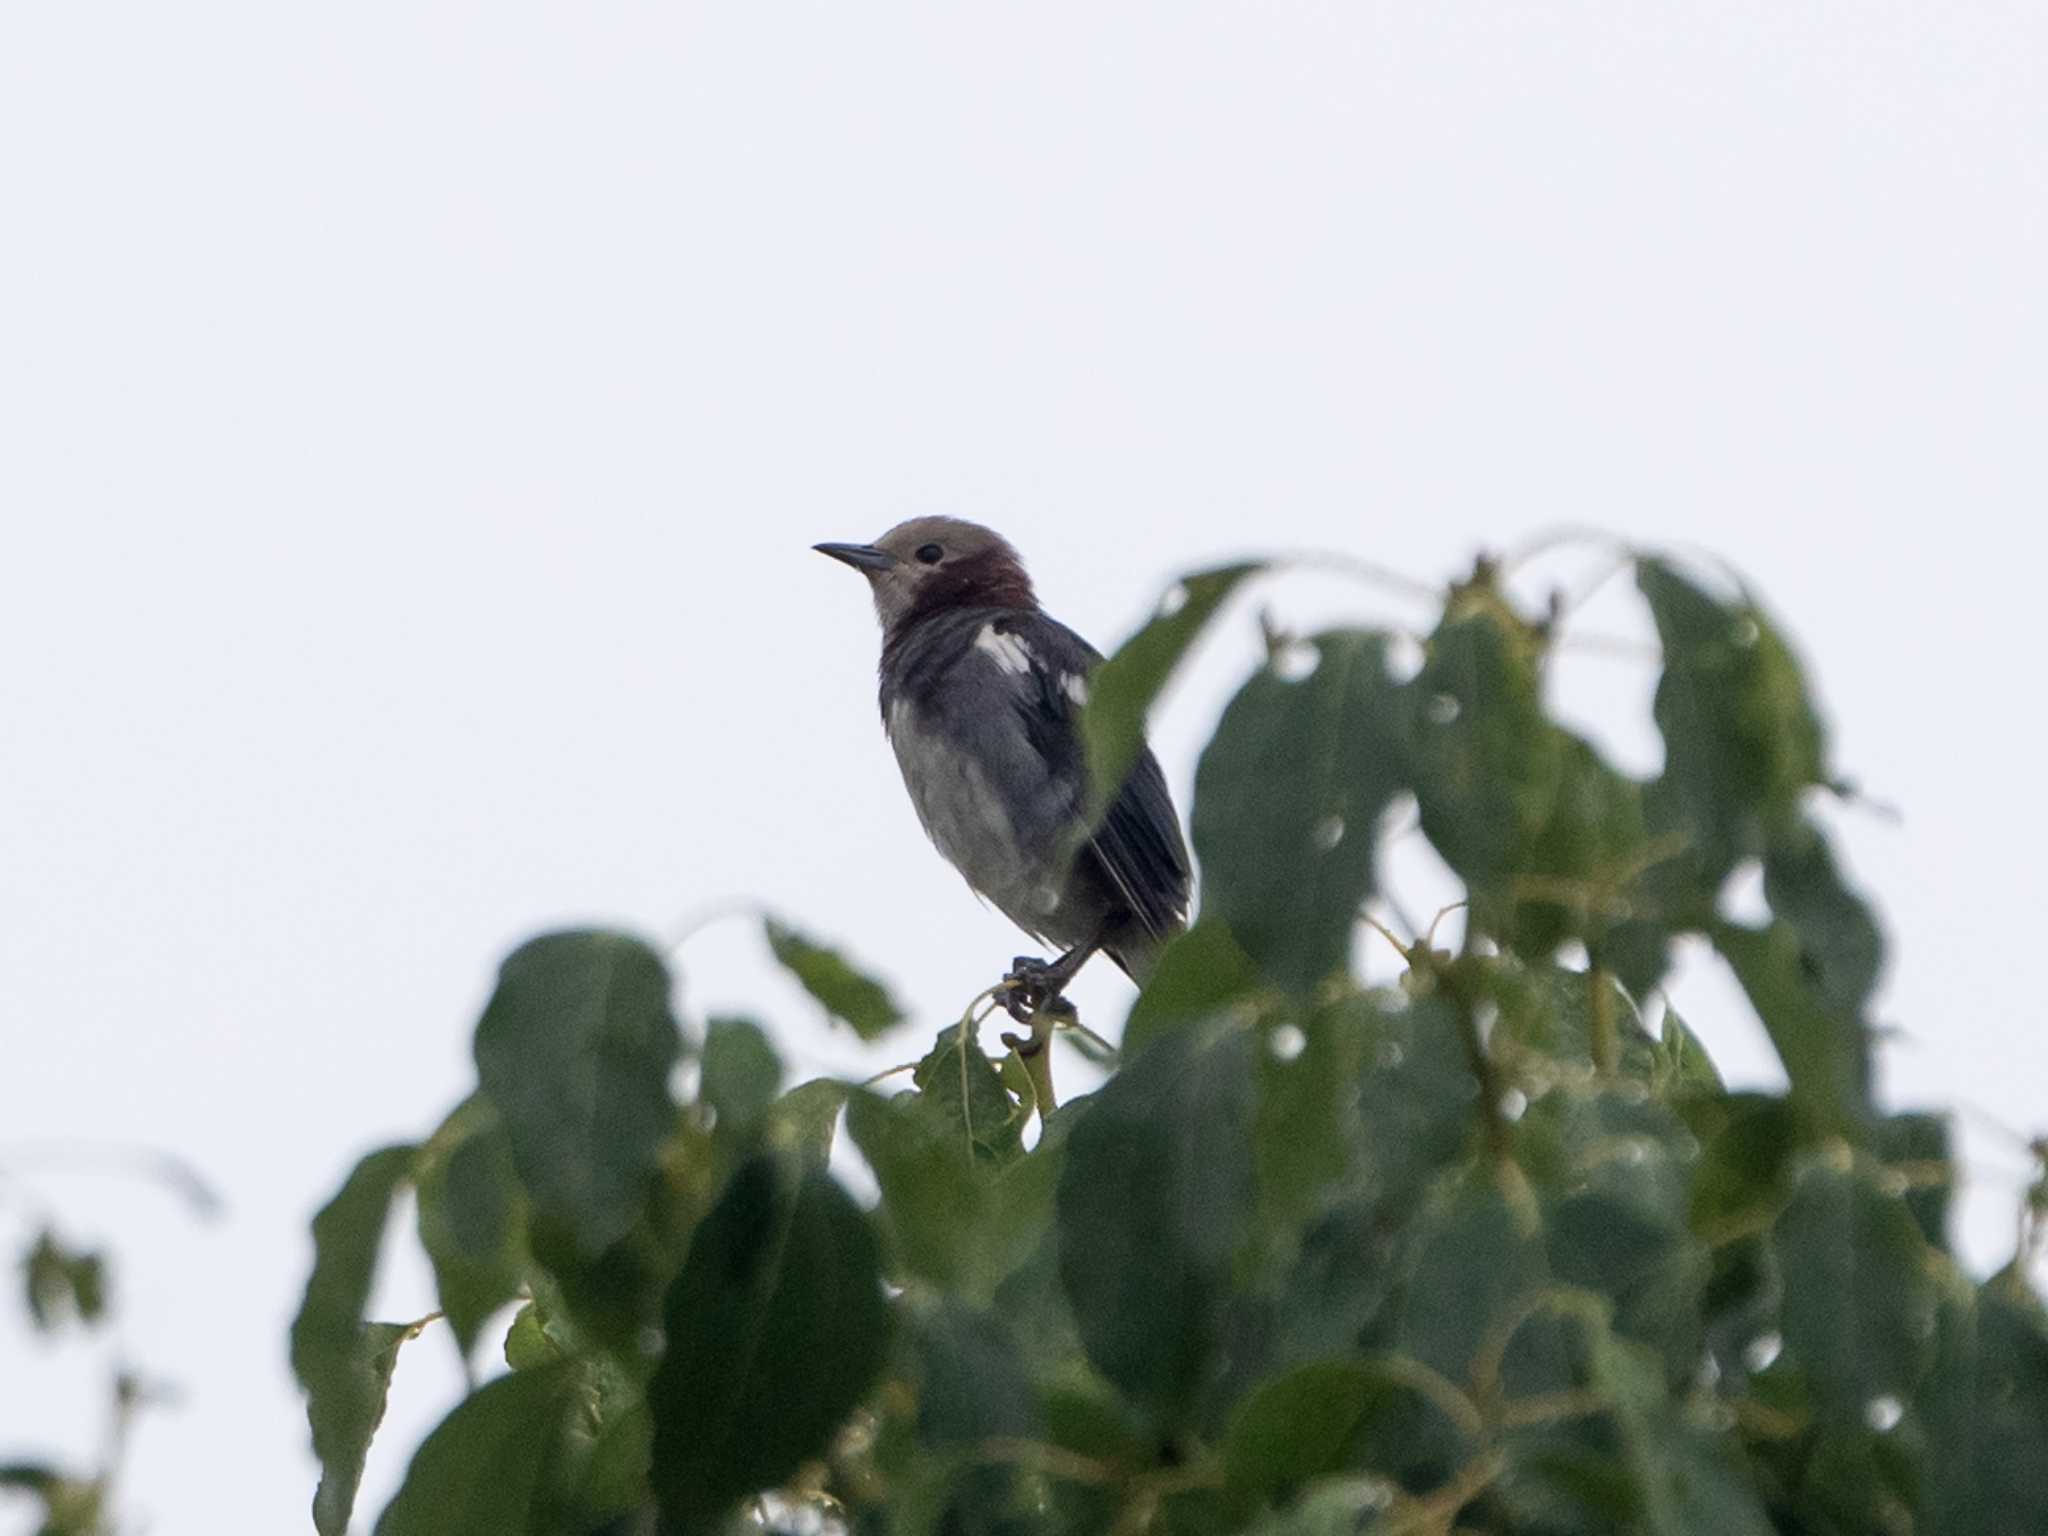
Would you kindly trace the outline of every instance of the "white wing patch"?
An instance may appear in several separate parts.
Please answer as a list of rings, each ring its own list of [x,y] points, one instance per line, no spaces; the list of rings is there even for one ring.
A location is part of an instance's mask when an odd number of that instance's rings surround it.
[[[910,725],[912,710],[908,701],[900,696],[892,701],[885,723],[885,734],[893,744]]]
[[[1062,680],[1062,688],[1076,707],[1085,707],[1088,700],[1088,686],[1085,678],[1079,674],[1066,674]]]
[[[1032,654],[1021,638],[1013,634],[998,631],[992,622],[983,626],[974,639],[974,648],[991,656],[1000,670],[1011,675],[1026,675],[1032,670],[1033,660]]]

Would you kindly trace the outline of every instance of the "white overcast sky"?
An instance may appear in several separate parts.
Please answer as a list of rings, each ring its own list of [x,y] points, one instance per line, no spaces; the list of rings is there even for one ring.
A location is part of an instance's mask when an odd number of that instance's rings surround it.
[[[502,951],[543,926],[602,920],[654,933],[730,897],[759,897],[846,944],[895,981],[920,1023],[866,1059],[824,1034],[742,925],[712,927],[682,952],[688,1005],[758,1005],[802,1070],[900,1059],[1020,948],[921,841],[872,704],[873,621],[858,580],[807,549],[935,510],[991,521],[1021,545],[1053,610],[1106,646],[1132,628],[1176,571],[1245,549],[1342,549],[1433,579],[1563,521],[1724,552],[1785,616],[1819,679],[1844,767],[1902,815],[1831,818],[1894,935],[1885,1080],[1895,1102],[1964,1103],[2022,1130],[2043,1119],[2040,573],[2048,543],[2048,12],[2029,0],[929,6],[86,3],[0,7],[0,1139],[7,1246],[35,1198],[119,1253],[116,1344],[49,1350],[0,1306],[0,1457],[98,1443],[97,1359],[115,1351],[182,1390],[136,1432],[124,1502],[151,1533],[298,1530],[313,1480],[283,1338],[308,1262],[305,1219],[371,1143],[425,1133],[469,1082],[468,1032]],[[1252,653],[1253,614],[1417,616],[1374,588],[1295,577],[1242,605],[1169,704],[1155,735],[1184,809],[1196,749]],[[1559,663],[1558,698],[1638,770],[1655,768],[1647,661],[1589,648]],[[202,1226],[157,1192],[35,1161],[77,1139],[174,1148],[217,1182],[227,1214]],[[364,1495],[373,1513],[458,1385],[445,1338],[411,1347]],[[1982,1119],[1966,1119],[1969,1255],[1988,1266],[2007,1252],[2022,1157]],[[1707,963],[1676,994],[1736,1073],[1769,1079],[1760,1034]],[[1642,636],[1624,583],[1587,608],[1589,632]],[[429,1305],[410,1261],[380,1292],[389,1316]],[[1091,973],[1081,1002],[1113,1024],[1129,991]]]

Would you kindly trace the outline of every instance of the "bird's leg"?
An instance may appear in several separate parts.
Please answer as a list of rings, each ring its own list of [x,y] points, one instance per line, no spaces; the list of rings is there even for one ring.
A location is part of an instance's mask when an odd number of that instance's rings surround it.
[[[1074,1010],[1061,996],[1065,988],[1102,943],[1099,937],[1078,945],[1052,962],[1026,956],[1016,957],[1004,980],[1009,986],[1002,1002],[1015,1021],[1034,1027],[1028,1053],[1020,1047],[1020,1055],[1042,1051],[1052,1024],[1076,1017]]]
[[[1004,1007],[1016,1021],[1031,1028],[1028,1036],[1005,1033],[999,1038],[1016,1054],[1030,1078],[1041,1118],[1056,1106],[1051,1075],[1051,1055],[1046,1049],[1055,1027],[1078,1022],[1078,1011],[1062,994],[1082,966],[1102,946],[1100,935],[1049,962],[1033,957],[1017,957],[1005,979]]]

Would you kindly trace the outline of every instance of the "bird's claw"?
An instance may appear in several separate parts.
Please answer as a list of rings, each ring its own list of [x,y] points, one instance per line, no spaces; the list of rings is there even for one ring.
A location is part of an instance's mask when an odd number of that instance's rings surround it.
[[[1015,1021],[1032,1028],[1032,1036],[1019,1044],[1016,1037],[1004,1035],[1003,1040],[1022,1055],[1032,1055],[1043,1049],[1051,1027],[1078,1022],[1078,1013],[1073,1004],[1060,995],[1066,980],[1051,963],[1035,957],[1021,956],[1014,959],[1011,971],[1004,976],[1002,1005]]]

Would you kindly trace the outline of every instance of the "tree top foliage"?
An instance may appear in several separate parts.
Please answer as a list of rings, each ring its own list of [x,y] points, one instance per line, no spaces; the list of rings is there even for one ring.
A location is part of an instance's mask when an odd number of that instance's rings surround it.
[[[2020,1255],[1982,1284],[1958,1268],[1946,1232],[1954,1170],[1945,1118],[1873,1103],[1869,1004],[1883,955],[1878,922],[1839,868],[1813,804],[1839,781],[1795,652],[1762,607],[1646,555],[1630,560],[1662,649],[1653,709],[1666,760],[1655,779],[1628,776],[1545,708],[1556,615],[1523,611],[1485,561],[1449,591],[1412,674],[1373,627],[1269,638],[1269,656],[1231,700],[1199,762],[1192,813],[1201,909],[1133,1008],[1107,1085],[1055,1108],[1014,1056],[985,1052],[986,996],[938,1033],[908,1083],[786,1082],[769,1030],[749,1018],[681,1019],[664,956],[620,932],[549,933],[511,955],[475,1033],[476,1091],[424,1139],[366,1155],[314,1222],[315,1262],[290,1344],[324,1474],[312,1510],[323,1536],[343,1533],[394,1366],[422,1325],[365,1316],[389,1209],[410,1187],[448,1334],[484,1379],[419,1447],[377,1536],[792,1529],[897,1536],[1391,1532],[1547,1536],[1906,1532],[1982,1536],[2048,1531],[2048,1325]],[[1085,724],[1100,788],[1128,769],[1147,708],[1255,565],[1196,573],[1096,675]],[[1389,820],[1411,820],[1467,891],[1462,944],[1400,934],[1401,984],[1369,989],[1352,970]],[[1784,1065],[1786,1093],[1733,1092],[1657,989],[1680,937],[1704,938],[1728,961]],[[863,1040],[903,1026],[889,992],[831,947],[770,921],[771,953]],[[1767,919],[1724,917],[1723,886],[1760,866]],[[880,1190],[868,1209],[830,1171],[850,1143]],[[518,1302],[508,1335],[484,1341],[486,1322]]]

